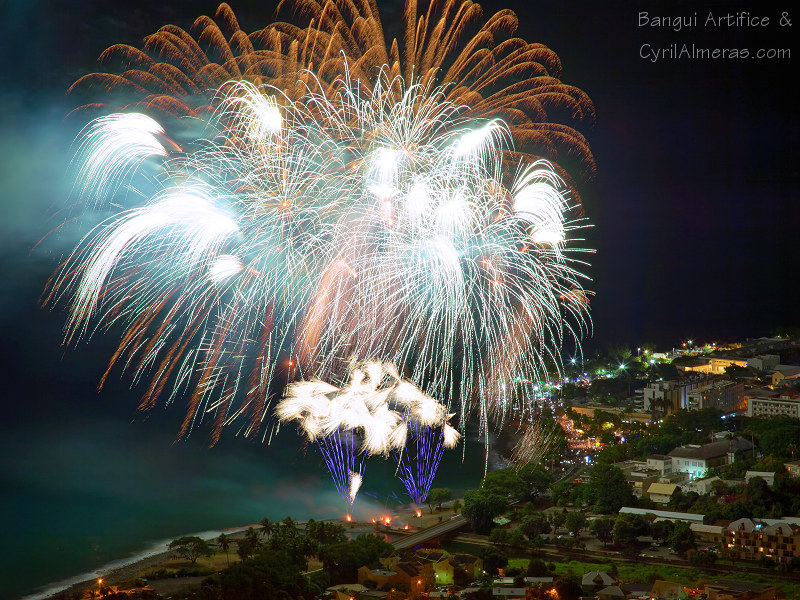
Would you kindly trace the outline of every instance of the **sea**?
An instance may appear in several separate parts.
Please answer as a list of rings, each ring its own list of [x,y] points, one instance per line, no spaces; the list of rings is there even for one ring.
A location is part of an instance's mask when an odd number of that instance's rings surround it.
[[[65,429],[52,422],[47,432],[34,425],[6,435],[2,442],[2,478],[5,488],[0,504],[3,521],[3,558],[0,562],[1,599],[42,598],[81,580],[102,576],[103,572],[149,554],[162,551],[171,539],[188,534],[216,537],[221,530],[256,523],[265,517],[278,521],[288,516],[297,519],[343,519],[348,508],[337,494],[316,446],[304,447],[293,430],[285,429],[268,446],[237,439],[209,449],[202,439],[176,443],[160,426],[148,431],[148,423],[126,423],[98,417],[78,419]],[[364,482],[355,505],[354,516],[361,521],[392,512],[409,501],[390,461],[371,457],[366,465]],[[449,487],[457,492],[477,485],[484,472],[484,446],[469,442],[464,460],[460,450],[447,451],[437,474],[433,487]]]

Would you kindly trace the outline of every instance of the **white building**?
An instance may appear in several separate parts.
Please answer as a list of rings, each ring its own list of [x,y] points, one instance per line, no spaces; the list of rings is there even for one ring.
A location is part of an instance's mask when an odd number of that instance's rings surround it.
[[[768,397],[768,394],[763,392],[757,396],[748,397],[747,402],[747,413],[748,417],[763,417],[786,416],[794,418],[800,418],[800,394],[792,390],[785,390],[772,397]]]
[[[709,443],[702,445],[686,445],[674,449],[668,454],[672,459],[673,471],[687,473],[691,480],[704,477],[707,471],[711,468],[734,463],[737,454],[753,449],[753,444],[743,438],[739,437],[734,439]]]

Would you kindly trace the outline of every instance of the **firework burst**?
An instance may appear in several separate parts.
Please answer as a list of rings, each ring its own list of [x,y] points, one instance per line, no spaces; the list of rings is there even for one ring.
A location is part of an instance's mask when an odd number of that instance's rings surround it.
[[[204,415],[213,415],[214,431],[243,415],[248,434],[258,430],[268,411],[270,387],[287,356],[297,360],[302,373],[325,380],[337,379],[354,360],[398,364],[429,396],[457,401],[462,422],[475,406],[485,424],[500,385],[521,373],[544,373],[547,360],[556,359],[565,333],[580,337],[585,315],[582,305],[561,300],[582,290],[571,233],[581,223],[571,220],[568,189],[549,163],[538,161],[521,165],[513,187],[505,187],[498,149],[510,142],[508,130],[501,121],[466,122],[464,108],[449,101],[442,89],[405,83],[387,74],[371,89],[345,76],[337,82],[335,95],[318,84],[298,100],[242,82],[230,84],[219,94],[205,134],[179,150],[150,119],[137,115],[116,115],[91,125],[79,146],[78,171],[87,175],[81,191],[91,203],[108,203],[120,189],[128,193],[144,160],[159,161],[158,189],[144,204],[112,217],[91,233],[53,281],[51,296],[73,295],[67,338],[86,336],[99,324],[122,323],[126,333],[112,361],[132,370],[136,381],[148,372],[152,378],[141,407],[150,408],[169,382],[172,398],[185,387],[192,390],[182,435]]]

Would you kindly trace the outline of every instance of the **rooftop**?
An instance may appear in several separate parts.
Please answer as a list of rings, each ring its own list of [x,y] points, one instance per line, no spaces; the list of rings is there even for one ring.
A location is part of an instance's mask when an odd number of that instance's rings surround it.
[[[724,456],[730,452],[746,451],[753,449],[753,444],[743,438],[739,437],[731,440],[724,440],[707,444],[700,446],[684,446],[673,449],[668,455],[674,458],[693,458],[706,460]]]

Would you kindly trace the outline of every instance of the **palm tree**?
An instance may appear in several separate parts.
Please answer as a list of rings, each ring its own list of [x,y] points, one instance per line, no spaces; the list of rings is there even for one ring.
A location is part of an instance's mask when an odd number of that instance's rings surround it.
[[[262,527],[261,533],[262,533],[265,539],[269,537],[274,533],[275,529],[275,524],[269,518],[265,517],[259,522]]]
[[[228,567],[229,565],[229,558],[228,553],[230,545],[227,536],[222,532],[216,540],[219,547],[225,552],[226,556],[226,561]]]

